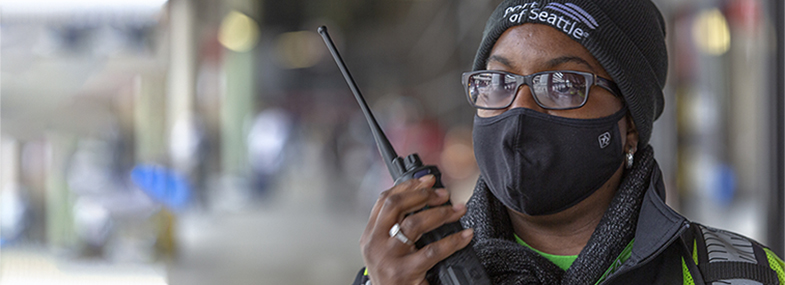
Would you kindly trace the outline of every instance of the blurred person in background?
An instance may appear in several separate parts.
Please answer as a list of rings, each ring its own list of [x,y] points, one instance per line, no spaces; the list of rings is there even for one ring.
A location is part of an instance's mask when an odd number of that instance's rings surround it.
[[[473,134],[474,152],[482,175],[467,205],[441,206],[451,198],[445,189],[432,189],[435,179],[432,175],[402,183],[382,193],[374,206],[360,243],[366,268],[358,273],[354,284],[434,284],[438,280],[426,280],[426,272],[437,263],[470,243],[494,284],[702,284],[707,283],[782,284],[785,280],[784,262],[764,245],[740,235],[689,221],[666,205],[663,179],[649,143],[653,122],[662,112],[664,87],[668,66],[664,22],[658,8],[648,0],[620,1],[534,1],[508,0],[501,3],[488,20],[472,71],[463,74],[463,85],[470,102],[476,109]],[[466,229],[419,249],[412,244],[424,233],[459,219]],[[427,205],[432,208],[409,215]]]
[[[263,110],[257,115],[254,120],[248,135],[249,160],[253,174],[252,176],[254,189],[262,196],[268,195],[268,191],[274,186],[275,177],[283,166],[285,159],[287,142],[289,143],[292,126],[290,115],[285,109],[273,107]]]

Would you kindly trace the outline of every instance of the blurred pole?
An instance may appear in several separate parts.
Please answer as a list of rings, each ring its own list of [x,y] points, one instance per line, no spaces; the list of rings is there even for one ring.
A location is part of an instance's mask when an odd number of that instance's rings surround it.
[[[171,167],[177,172],[190,178],[195,164],[198,160],[194,154],[196,142],[194,118],[194,100],[195,96],[197,56],[196,47],[196,22],[195,3],[191,0],[169,0],[169,61],[167,82],[166,111],[166,133]],[[156,246],[160,255],[165,258],[173,257],[176,248],[175,240],[172,234],[176,221],[171,213],[164,208],[153,217],[153,221],[158,227]],[[139,91],[146,92],[143,84]]]
[[[16,191],[17,185],[19,180],[18,167],[18,142],[12,138],[4,137],[0,144],[0,157],[2,160],[2,164],[0,164],[0,191],[5,191],[8,189],[12,191]]]
[[[226,3],[226,9],[231,12],[226,14],[221,26],[221,37],[227,37],[222,43],[226,49],[224,55],[223,67],[225,79],[224,93],[222,97],[221,112],[222,123],[221,130],[221,145],[222,169],[225,177],[241,177],[247,174],[248,170],[246,135],[254,110],[255,69],[254,67],[255,59],[253,46],[243,45],[228,45],[229,42],[246,42],[246,37],[255,37],[258,30],[248,25],[256,25],[252,19],[257,18],[259,1],[239,0],[233,0]]]
[[[195,14],[194,3],[190,0],[170,0],[169,4],[170,22],[170,61],[168,78],[167,131],[169,138],[171,165],[176,170],[187,173],[190,169],[188,152],[189,140],[189,128],[193,121],[196,67]]]
[[[0,209],[2,209],[0,217],[0,237],[4,243],[16,236],[18,231],[21,211],[19,200],[19,165],[18,142],[8,138],[3,138],[0,144],[0,156],[1,160],[0,169]]]
[[[780,256],[785,254],[785,146],[785,2],[781,1],[773,1],[774,9],[774,15],[772,15],[775,23],[776,39],[776,60],[774,76],[773,80],[776,85],[776,92],[772,92],[773,99],[771,100],[773,108],[772,113],[774,116],[772,126],[773,139],[772,156],[774,173],[772,176],[772,183],[769,209],[769,230],[768,243],[772,250]]]
[[[151,162],[164,163],[166,158],[166,126],[160,122],[166,122],[167,118],[165,93],[166,87],[162,74],[155,75],[139,74],[135,79],[133,90],[134,94],[135,146],[136,162]]]
[[[48,133],[46,139],[49,143],[47,170],[46,193],[46,227],[47,241],[49,248],[55,252],[63,252],[74,248],[77,242],[77,237],[74,229],[73,210],[73,204],[74,198],[68,186],[66,179],[66,174],[69,155],[73,152],[77,140],[73,136],[62,133],[54,132]]]

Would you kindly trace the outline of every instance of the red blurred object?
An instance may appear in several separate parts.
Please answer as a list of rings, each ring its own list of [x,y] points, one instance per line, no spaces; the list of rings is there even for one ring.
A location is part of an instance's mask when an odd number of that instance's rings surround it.
[[[761,3],[757,0],[733,0],[728,3],[725,13],[731,25],[741,28],[744,33],[755,33],[760,29],[762,13],[761,8]]]

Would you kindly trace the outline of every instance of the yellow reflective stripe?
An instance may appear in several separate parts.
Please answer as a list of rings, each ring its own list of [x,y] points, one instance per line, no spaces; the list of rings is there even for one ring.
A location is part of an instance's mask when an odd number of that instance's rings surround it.
[[[625,248],[611,265],[595,284],[595,285],[599,284],[604,281],[610,275],[616,272],[620,268],[622,264],[628,260],[631,255],[631,253],[635,239],[633,238],[628,244]]]
[[[685,261],[683,257],[682,256],[681,260],[683,272],[683,284],[686,285],[695,285],[692,275],[690,273]]]
[[[692,254],[693,260],[697,266],[698,263],[697,246],[697,242],[698,241],[694,240]]]
[[[368,276],[368,271],[367,266],[364,271],[364,276]]]
[[[767,258],[770,268],[774,270],[777,274],[778,278],[780,284],[785,284],[785,264],[782,259],[781,259],[774,253],[768,248],[764,248],[765,253],[766,251]]]

